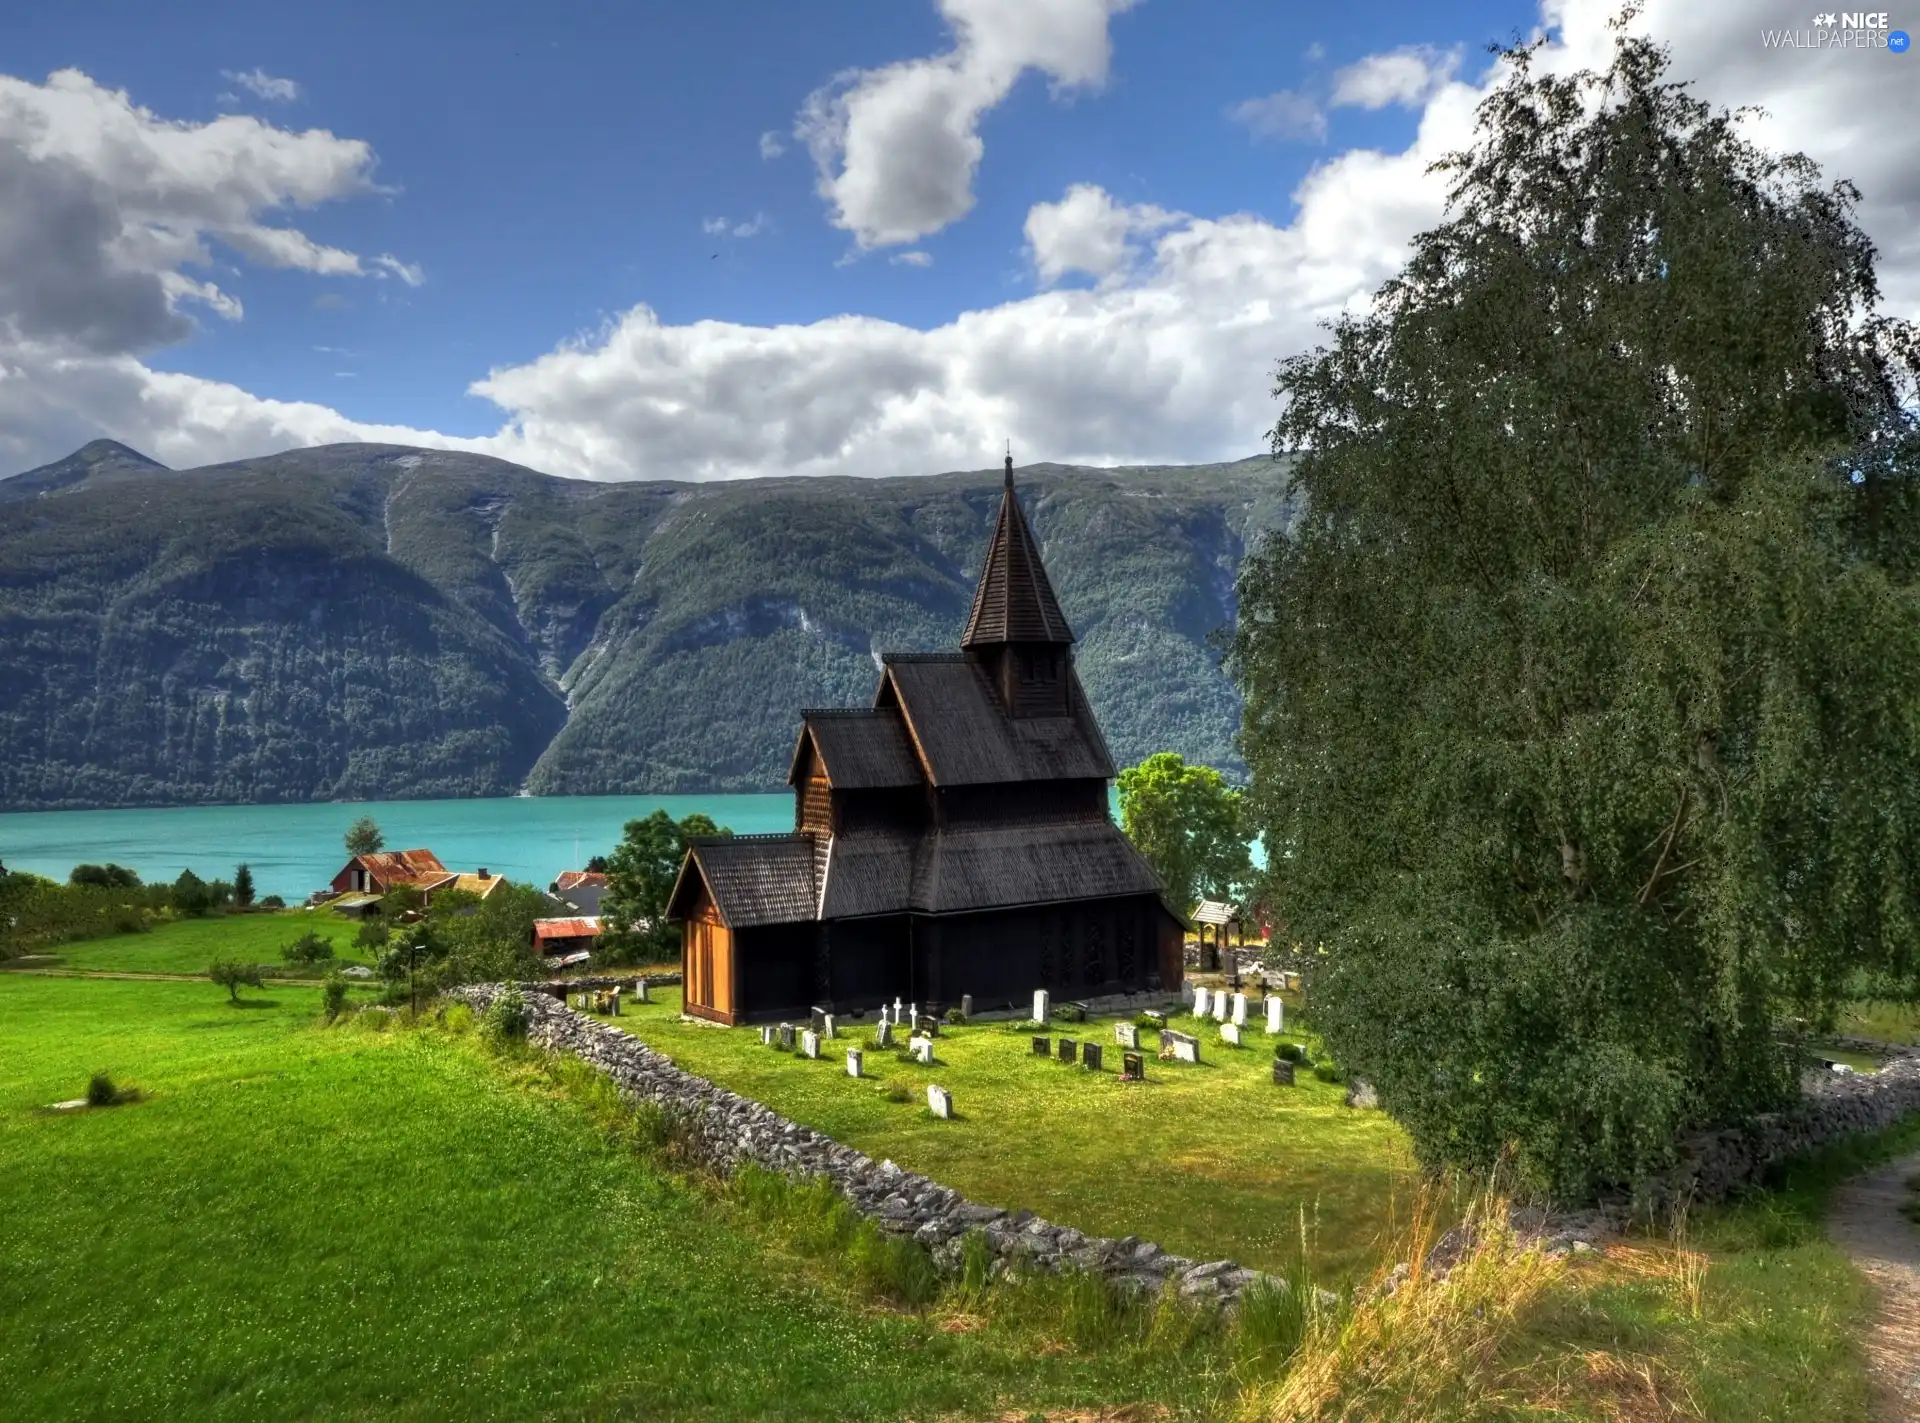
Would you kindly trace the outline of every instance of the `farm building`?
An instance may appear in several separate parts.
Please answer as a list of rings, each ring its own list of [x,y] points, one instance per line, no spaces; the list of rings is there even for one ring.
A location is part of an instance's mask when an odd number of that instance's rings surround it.
[[[576,917],[538,919],[533,922],[532,947],[536,954],[549,959],[593,951],[602,931],[602,921],[597,917],[580,916]]]
[[[861,1011],[898,998],[938,1007],[972,995],[978,1008],[1021,1001],[1037,987],[1080,997],[1157,990],[1180,982],[1183,921],[1164,903],[1158,877],[1111,821],[1107,789],[1116,771],[1072,664],[1073,640],[1015,493],[1009,458],[1001,507],[958,652],[882,655],[878,687],[868,708],[804,711],[788,777],[795,794],[795,831],[698,841],[688,851],[669,902],[668,916],[683,926],[684,1003],[688,1012],[725,1023],[798,1015],[812,1006]]]
[[[608,887],[608,879],[605,873],[597,871],[563,870],[549,886],[548,896],[557,908],[574,915],[596,916],[600,914],[602,899]]]
[[[394,889],[405,887],[420,890],[424,902],[430,902],[435,893],[454,889],[485,899],[507,882],[484,867],[471,874],[449,871],[433,852],[424,848],[393,852],[379,852],[354,855],[330,883],[334,897],[328,905],[339,912],[362,916],[376,912],[379,899]]]

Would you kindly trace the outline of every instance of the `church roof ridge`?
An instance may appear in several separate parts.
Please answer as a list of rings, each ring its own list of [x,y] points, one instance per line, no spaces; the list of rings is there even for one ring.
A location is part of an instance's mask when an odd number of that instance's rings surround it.
[[[1006,458],[1005,482],[1001,504],[961,644],[963,649],[1013,642],[1071,645],[1076,639],[1063,614],[1014,488],[1011,453]]]

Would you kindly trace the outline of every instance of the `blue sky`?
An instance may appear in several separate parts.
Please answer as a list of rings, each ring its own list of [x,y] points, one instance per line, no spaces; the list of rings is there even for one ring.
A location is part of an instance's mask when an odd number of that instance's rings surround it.
[[[1212,0],[845,0],[830,4],[448,6],[397,4],[39,7],[11,17],[0,61],[0,159],[14,144],[16,197],[53,178],[93,195],[80,211],[147,225],[70,283],[149,278],[177,321],[126,319],[123,339],[79,338],[32,305],[34,244],[15,252],[14,395],[0,382],[0,474],[107,432],[180,464],[355,436],[464,445],[585,477],[918,471],[985,462],[1004,435],[1033,457],[1120,461],[1221,458],[1258,449],[1272,364],[1390,275],[1410,234],[1439,214],[1425,162],[1467,136],[1490,42],[1553,24],[1570,58],[1593,56],[1607,8],[1578,1],[1336,7]],[[1728,60],[1724,35],[1805,18],[1786,4],[1650,5],[1649,19],[1729,102],[1780,99],[1806,135],[1856,78],[1744,46]],[[939,116],[958,103],[979,162],[956,164]],[[1912,217],[1914,193],[1891,177],[1869,196],[1890,221]],[[307,238],[308,255],[264,260],[257,246],[283,227]],[[1920,71],[1882,54],[1875,81],[1920,91]],[[1867,165],[1912,172],[1910,135]],[[7,339],[8,253],[0,249],[0,359]],[[287,136],[313,132],[312,153],[289,157]]]

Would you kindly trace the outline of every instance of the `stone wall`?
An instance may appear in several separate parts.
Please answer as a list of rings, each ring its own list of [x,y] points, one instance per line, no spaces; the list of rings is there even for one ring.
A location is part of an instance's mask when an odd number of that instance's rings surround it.
[[[937,1267],[950,1275],[961,1271],[962,1236],[978,1229],[994,1257],[994,1272],[1079,1269],[1100,1274],[1123,1289],[1156,1292],[1170,1281],[1184,1299],[1233,1307],[1242,1291],[1258,1279],[1283,1288],[1285,1282],[1226,1260],[1198,1263],[1131,1236],[1119,1240],[1089,1236],[1032,1215],[968,1201],[953,1190],[886,1160],[877,1161],[685,1070],[634,1037],[541,994],[527,994],[530,1042],[573,1054],[610,1078],[626,1097],[671,1109],[687,1125],[691,1149],[708,1165],[726,1174],[747,1161],[781,1173],[825,1177],[863,1214],[893,1235],[908,1237],[928,1248]],[[499,990],[498,984],[460,988],[449,994],[482,1012]]]

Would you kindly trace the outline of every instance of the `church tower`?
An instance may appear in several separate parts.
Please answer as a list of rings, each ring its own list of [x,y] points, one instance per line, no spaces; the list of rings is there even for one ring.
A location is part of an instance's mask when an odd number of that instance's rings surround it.
[[[1014,489],[1011,453],[1006,458],[1003,498],[961,644],[963,651],[985,671],[1008,714],[1014,717],[1056,717],[1070,715],[1072,643],[1076,640],[1062,613]]]

